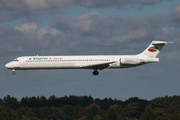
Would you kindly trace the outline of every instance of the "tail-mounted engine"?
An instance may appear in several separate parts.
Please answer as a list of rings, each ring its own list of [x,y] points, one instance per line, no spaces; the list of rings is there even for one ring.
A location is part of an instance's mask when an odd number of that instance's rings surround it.
[[[139,64],[144,63],[144,61],[140,59],[136,58],[121,58],[120,61],[121,64],[130,65],[135,65]]]

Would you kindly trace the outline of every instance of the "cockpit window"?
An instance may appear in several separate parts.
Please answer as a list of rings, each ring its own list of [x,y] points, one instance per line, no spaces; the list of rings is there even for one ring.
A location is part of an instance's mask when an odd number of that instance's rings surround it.
[[[15,61],[17,61],[15,62],[19,61],[16,57],[14,60]]]

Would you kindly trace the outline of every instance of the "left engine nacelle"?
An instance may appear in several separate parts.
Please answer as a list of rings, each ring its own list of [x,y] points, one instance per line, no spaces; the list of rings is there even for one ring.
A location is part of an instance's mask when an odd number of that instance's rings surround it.
[[[121,58],[120,61],[121,64],[131,65],[135,65],[143,63],[144,61],[140,59],[136,58]]]

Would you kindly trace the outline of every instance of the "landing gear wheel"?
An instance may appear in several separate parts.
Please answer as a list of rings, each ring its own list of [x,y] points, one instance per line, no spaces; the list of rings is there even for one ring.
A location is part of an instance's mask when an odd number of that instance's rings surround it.
[[[98,75],[99,73],[96,69],[93,73],[93,75]]]
[[[14,69],[13,71],[12,69],[12,75],[15,75],[16,74]]]

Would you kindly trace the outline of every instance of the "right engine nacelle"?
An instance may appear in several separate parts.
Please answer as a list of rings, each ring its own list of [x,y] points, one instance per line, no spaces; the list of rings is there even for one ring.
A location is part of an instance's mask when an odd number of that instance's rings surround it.
[[[143,60],[136,58],[121,58],[120,61],[121,64],[131,65],[135,65],[143,63]]]

